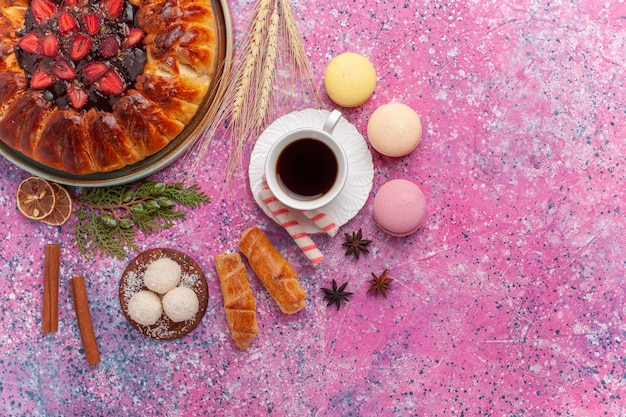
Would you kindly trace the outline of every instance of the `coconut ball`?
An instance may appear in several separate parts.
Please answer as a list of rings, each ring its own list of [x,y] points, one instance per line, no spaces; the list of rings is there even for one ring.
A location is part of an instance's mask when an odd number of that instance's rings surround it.
[[[164,257],[150,263],[147,267],[144,274],[143,281],[147,288],[159,294],[164,294],[178,286],[181,278],[181,266],[176,262],[171,259]]]
[[[127,307],[131,319],[139,324],[149,326],[155,324],[161,316],[163,312],[162,304],[160,299],[154,292],[143,290],[134,294],[129,301]]]
[[[162,301],[165,314],[174,322],[180,322],[185,321],[195,316],[199,307],[199,301],[195,293],[192,289],[185,287],[176,287],[165,294]]]

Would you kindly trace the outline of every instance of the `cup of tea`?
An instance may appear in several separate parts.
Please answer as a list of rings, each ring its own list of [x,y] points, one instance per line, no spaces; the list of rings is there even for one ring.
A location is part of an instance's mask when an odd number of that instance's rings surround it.
[[[270,148],[267,155],[264,168],[265,178],[269,188],[276,198],[288,207],[300,210],[311,210],[321,208],[335,199],[341,192],[346,182],[348,174],[348,165],[346,153],[339,141],[332,133],[342,116],[338,110],[333,110],[329,115],[322,128],[304,127],[289,131],[275,141]]]

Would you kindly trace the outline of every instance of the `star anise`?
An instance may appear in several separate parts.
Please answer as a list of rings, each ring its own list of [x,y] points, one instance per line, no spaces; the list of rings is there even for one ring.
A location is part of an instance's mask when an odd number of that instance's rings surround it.
[[[394,279],[387,277],[387,268],[378,276],[371,272],[373,278],[367,281],[370,283],[370,287],[367,291],[367,294],[372,293],[375,295],[382,294],[386,299],[386,291],[390,290],[389,285]]]
[[[336,305],[337,310],[339,310],[342,301],[344,302],[348,302],[348,297],[354,293],[345,291],[347,286],[348,282],[343,283],[339,288],[335,279],[332,279],[332,289],[326,288],[321,288],[324,293],[325,293],[324,297],[328,302],[327,306],[331,306],[332,304]]]
[[[345,252],[345,256],[354,255],[356,259],[359,259],[361,252],[365,253],[369,253],[367,247],[372,241],[367,239],[363,239],[362,234],[362,230],[360,229],[352,234],[346,233],[345,234],[346,241],[341,245],[347,248],[347,251]]]

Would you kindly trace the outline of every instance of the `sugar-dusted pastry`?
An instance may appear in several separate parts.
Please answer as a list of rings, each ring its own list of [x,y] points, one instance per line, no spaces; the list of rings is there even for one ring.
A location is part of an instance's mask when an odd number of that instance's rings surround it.
[[[165,313],[172,321],[177,323],[192,319],[196,316],[199,308],[199,300],[196,294],[191,288],[179,286],[165,293],[162,300],[164,314]]]
[[[159,319],[163,313],[163,309],[161,300],[154,292],[146,290],[141,290],[133,295],[128,302],[128,313],[133,320],[142,325],[147,326],[154,325]]]
[[[215,267],[219,277],[221,289],[224,301],[224,306],[226,318],[232,337],[236,345],[242,349],[246,349],[249,345],[257,336],[259,332],[256,314],[256,305],[254,297],[249,285],[248,278],[242,259],[238,253],[224,253],[217,255],[214,259]]]
[[[272,244],[264,233],[256,227],[251,227],[243,232],[239,245],[240,250],[246,257],[251,266],[280,308],[284,313],[291,314],[298,312],[306,306],[306,294],[298,282],[297,275],[294,269]]]
[[[149,263],[144,273],[143,282],[147,288],[159,294],[164,294],[178,286],[181,280],[182,270],[180,265],[175,261],[166,257],[164,257]]]

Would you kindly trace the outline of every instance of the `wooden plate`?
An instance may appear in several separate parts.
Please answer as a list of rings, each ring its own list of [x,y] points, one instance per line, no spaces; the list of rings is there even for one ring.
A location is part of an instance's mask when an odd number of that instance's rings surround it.
[[[146,336],[160,340],[170,340],[182,337],[192,331],[201,321],[206,311],[208,304],[208,288],[205,275],[197,263],[189,256],[176,250],[164,248],[154,248],[141,253],[128,264],[120,280],[119,291],[119,299],[122,311],[127,319],[133,327]],[[165,257],[177,262],[181,267],[182,274],[180,286],[190,287],[196,294],[199,301],[199,308],[197,314],[191,319],[181,322],[173,322],[164,313],[154,325],[148,326],[142,325],[132,320],[128,312],[128,303],[132,296],[139,291],[148,289],[143,282],[143,275],[148,265],[157,260]]]

